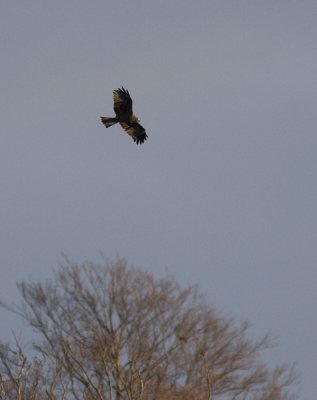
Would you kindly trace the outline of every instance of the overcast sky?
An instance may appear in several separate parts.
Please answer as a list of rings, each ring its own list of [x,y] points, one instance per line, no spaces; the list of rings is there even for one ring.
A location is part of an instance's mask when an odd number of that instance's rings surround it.
[[[167,272],[183,283],[198,283],[212,305],[223,313],[252,321],[255,339],[269,331],[278,338],[278,347],[268,355],[270,362],[297,361],[301,377],[299,388],[301,399],[311,400],[317,393],[317,312],[317,179],[316,98],[317,94],[317,2],[312,0],[212,1],[161,0],[155,1],[11,0],[0,3],[0,110],[1,116],[0,151],[0,263],[1,269],[0,298],[17,302],[16,280],[49,278],[65,254],[74,261],[102,261],[101,253],[107,258],[125,257],[129,263],[149,269],[160,275]],[[129,90],[134,100],[134,107],[148,133],[147,143],[137,147],[118,125],[106,130],[100,122],[100,115],[112,116],[112,90],[122,85]],[[10,329],[19,326],[15,318],[1,309],[0,340],[10,338]]]

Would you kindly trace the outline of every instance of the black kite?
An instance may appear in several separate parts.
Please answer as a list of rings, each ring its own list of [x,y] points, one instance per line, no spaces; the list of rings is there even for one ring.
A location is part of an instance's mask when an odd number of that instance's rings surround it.
[[[144,128],[140,125],[138,117],[133,113],[132,108],[132,100],[128,91],[122,87],[118,89],[113,91],[114,110],[116,115],[115,117],[101,117],[101,121],[105,126],[107,128],[117,123],[119,123],[124,130],[131,136],[136,144],[141,144],[147,139],[147,135]]]

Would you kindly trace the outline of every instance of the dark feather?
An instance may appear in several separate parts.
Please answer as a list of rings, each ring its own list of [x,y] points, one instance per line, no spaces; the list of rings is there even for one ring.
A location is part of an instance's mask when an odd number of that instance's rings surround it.
[[[142,144],[147,139],[147,135],[145,130],[143,126],[137,122],[132,123],[120,122],[120,124],[125,131],[131,136],[136,144]]]

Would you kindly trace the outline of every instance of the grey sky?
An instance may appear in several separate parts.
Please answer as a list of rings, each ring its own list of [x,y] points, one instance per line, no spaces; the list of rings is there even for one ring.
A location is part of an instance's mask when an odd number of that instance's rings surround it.
[[[296,361],[302,377],[299,387],[302,400],[312,399],[317,390],[316,308],[317,300],[317,187],[316,183],[317,1],[109,1],[11,0],[0,2],[1,55],[0,68],[1,116],[0,151],[0,260],[2,272],[0,296],[10,301],[17,299],[16,280],[49,278],[64,254],[77,261],[100,260],[100,252],[111,259],[120,254],[130,262],[163,274],[166,270],[183,283],[198,282],[212,305],[226,314],[251,320],[255,336],[270,331],[279,338],[279,347],[267,356],[275,362]],[[112,90],[123,84],[133,96],[135,112],[139,115],[149,137],[145,145],[137,146],[118,126],[107,130],[99,122],[99,115],[112,115]],[[16,320],[1,309],[0,339],[8,338]]]

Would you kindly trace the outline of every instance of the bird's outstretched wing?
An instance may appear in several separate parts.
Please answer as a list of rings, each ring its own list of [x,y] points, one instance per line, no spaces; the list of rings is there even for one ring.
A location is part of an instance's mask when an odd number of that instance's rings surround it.
[[[124,122],[120,122],[121,127],[131,136],[136,144],[141,144],[147,139],[147,135],[145,130],[142,125],[141,126],[138,122],[130,123]]]
[[[114,110],[117,118],[123,120],[127,119],[132,113],[132,100],[128,91],[122,87],[118,89],[113,91]]]

